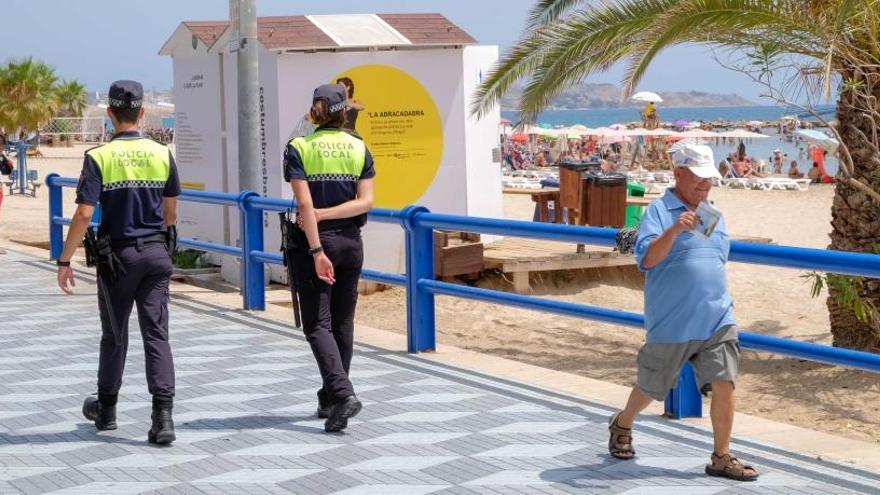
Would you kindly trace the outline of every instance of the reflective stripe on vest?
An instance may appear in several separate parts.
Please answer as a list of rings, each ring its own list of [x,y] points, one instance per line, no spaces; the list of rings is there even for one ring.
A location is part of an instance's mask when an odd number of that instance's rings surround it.
[[[167,147],[149,139],[143,138],[118,138],[104,145],[91,149],[86,152],[98,165],[102,179],[102,191],[131,188],[164,188],[170,174],[170,164],[169,151]]]
[[[343,131],[333,130],[320,130],[308,136],[295,138],[288,143],[297,150],[302,161],[308,181],[358,181],[360,177],[365,164],[366,148],[363,141]]]

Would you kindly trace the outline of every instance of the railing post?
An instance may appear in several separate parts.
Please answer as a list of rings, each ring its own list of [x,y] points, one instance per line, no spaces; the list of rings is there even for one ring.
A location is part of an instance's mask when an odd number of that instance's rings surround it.
[[[434,295],[420,288],[419,281],[425,279],[434,280],[434,252],[433,229],[416,225],[416,215],[429,212],[427,208],[416,206],[407,206],[401,213],[401,223],[405,231],[406,245],[406,263],[407,337],[408,352],[415,353],[436,349]]]
[[[265,279],[263,263],[254,259],[251,253],[255,251],[263,251],[264,247],[263,214],[262,210],[251,205],[252,198],[259,197],[255,192],[244,191],[239,195],[238,203],[241,213],[241,220],[240,224],[242,244],[242,256],[241,265],[242,271],[241,280],[243,303],[244,310],[265,310]]]
[[[63,225],[59,222],[63,216],[63,197],[62,186],[56,184],[54,181],[60,177],[58,173],[52,173],[45,177],[49,195],[49,238],[50,260],[57,260],[62,253],[64,240],[63,237]]]
[[[702,397],[697,385],[695,375],[692,367],[690,363],[685,363],[681,370],[675,386],[666,397],[665,404],[665,413],[669,418],[678,419],[692,417],[702,417]]]

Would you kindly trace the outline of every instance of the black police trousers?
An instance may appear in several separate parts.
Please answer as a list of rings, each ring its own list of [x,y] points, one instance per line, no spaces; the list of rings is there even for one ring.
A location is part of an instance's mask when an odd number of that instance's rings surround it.
[[[359,227],[353,225],[320,232],[321,245],[334,266],[335,283],[330,285],[319,279],[316,272],[313,257],[307,253],[297,253],[294,257],[293,270],[301,307],[303,329],[318,365],[324,386],[319,393],[334,403],[354,394],[353,387],[348,377],[353,351],[354,317],[358,294],[357,287],[363,263],[363,246]]]
[[[154,398],[170,402],[175,390],[175,378],[172,354],[169,340],[168,321],[169,282],[172,271],[172,261],[165,244],[153,242],[137,246],[113,248],[126,271],[126,275],[107,287],[108,301],[101,289],[97,290],[102,330],[98,374],[98,386],[99,400],[106,405],[113,405],[122,383],[123,372],[128,348],[128,324],[133,305],[137,305],[138,319],[144,347],[144,356],[148,389]],[[108,309],[108,304],[112,306],[112,313],[121,332],[122,342],[117,343],[110,323],[111,313]]]

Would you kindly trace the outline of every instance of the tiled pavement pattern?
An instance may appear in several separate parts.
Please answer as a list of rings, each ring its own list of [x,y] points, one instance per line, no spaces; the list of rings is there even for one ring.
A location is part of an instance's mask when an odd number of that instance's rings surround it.
[[[99,434],[79,415],[83,397],[94,391],[98,337],[93,278],[79,277],[76,296],[63,296],[55,286],[54,266],[11,251],[0,260],[0,493],[221,493],[466,494],[477,493],[752,494],[880,493],[880,474],[819,461],[751,441],[738,441],[736,450],[763,470],[761,481],[747,484],[708,478],[702,472],[712,444],[708,432],[657,419],[645,419],[636,432],[638,460],[615,462],[606,453],[608,408],[552,392],[433,363],[414,357],[361,346],[355,357],[353,380],[366,408],[345,433],[326,435],[314,414],[318,377],[309,349],[300,334],[288,326],[206,304],[176,298],[170,312],[179,390],[175,407],[178,440],[170,449],[146,445],[150,407],[135,316],[125,384],[120,397],[120,429]]]

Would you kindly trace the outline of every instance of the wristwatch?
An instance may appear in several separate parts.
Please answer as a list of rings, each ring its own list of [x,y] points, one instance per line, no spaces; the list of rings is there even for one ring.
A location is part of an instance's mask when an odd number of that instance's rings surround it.
[[[70,261],[65,261],[57,260],[56,263],[58,267],[68,267],[72,264],[71,263]]]
[[[323,246],[319,246],[314,248],[310,248],[308,251],[309,255],[313,256],[320,253],[324,251]]]

